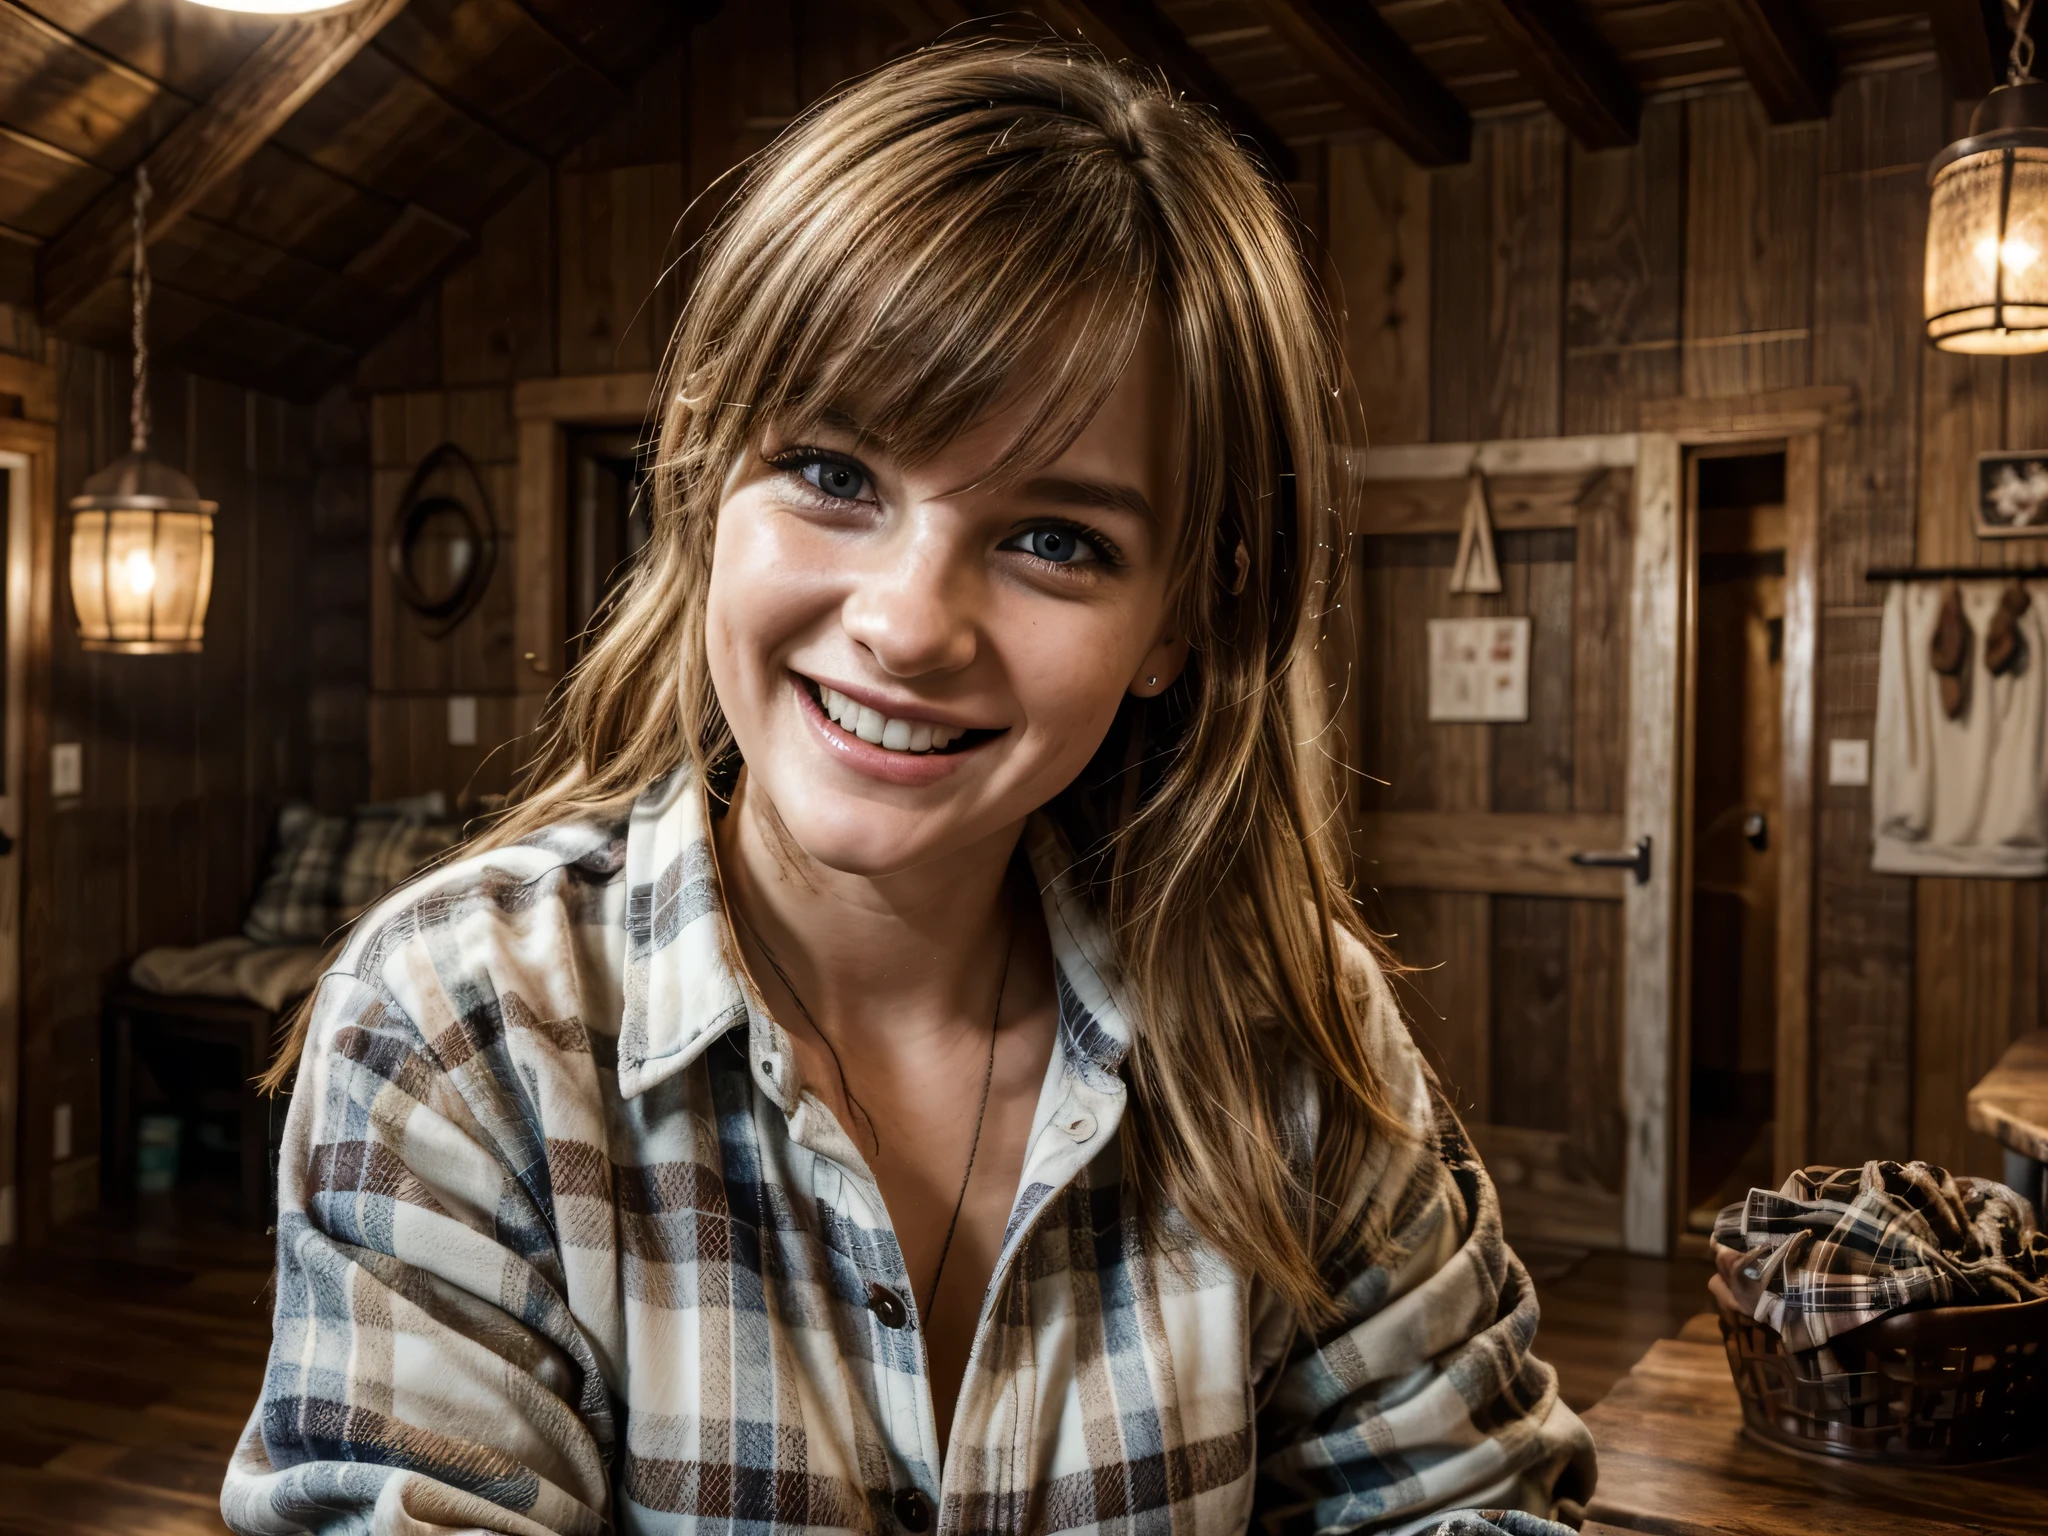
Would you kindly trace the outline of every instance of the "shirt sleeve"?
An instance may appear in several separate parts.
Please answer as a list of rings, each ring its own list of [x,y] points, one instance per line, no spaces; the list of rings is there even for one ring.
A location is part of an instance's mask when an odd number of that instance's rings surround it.
[[[234,1455],[221,1497],[225,1520],[238,1533],[483,1531],[526,1535],[598,1533],[605,1526],[615,1426],[595,1350],[570,1315],[550,1213],[546,1148],[522,1104],[520,1076],[493,1046],[490,1007],[454,1008],[432,1043],[386,987],[337,970],[323,980],[287,1124],[280,1171],[275,1327],[263,1393]]]
[[[1340,1317],[1317,1334],[1298,1328],[1267,1383],[1259,1427],[1260,1464],[1255,1519],[1270,1536],[1357,1532],[1485,1531],[1511,1510],[1542,1518],[1505,1522],[1506,1530],[1542,1531],[1553,1516],[1577,1522],[1594,1486],[1594,1452],[1589,1432],[1558,1396],[1554,1371],[1531,1353],[1539,1312],[1532,1282],[1504,1240],[1495,1190],[1452,1112],[1433,1096],[1435,1132],[1391,1157],[1384,1170],[1389,1236],[1382,1261],[1362,1263],[1339,1291]]]

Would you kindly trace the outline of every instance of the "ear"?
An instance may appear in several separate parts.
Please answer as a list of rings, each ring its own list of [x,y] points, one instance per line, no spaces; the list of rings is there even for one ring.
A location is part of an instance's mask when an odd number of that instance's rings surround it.
[[[1170,687],[1184,669],[1190,649],[1187,639],[1176,637],[1163,639],[1148,652],[1134,677],[1129,690],[1133,696],[1143,699],[1155,698]]]

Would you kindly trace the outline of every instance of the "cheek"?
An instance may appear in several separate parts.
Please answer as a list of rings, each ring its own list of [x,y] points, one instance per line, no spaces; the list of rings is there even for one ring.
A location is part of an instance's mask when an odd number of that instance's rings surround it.
[[[1024,718],[1035,723],[1045,749],[1064,759],[1075,756],[1085,763],[1114,718],[1148,639],[1139,636],[1140,624],[1130,616],[1110,610],[1089,613],[1070,610],[1054,616],[1036,616],[1013,637],[1008,668]]]
[[[747,697],[776,666],[774,658],[833,602],[823,574],[775,536],[776,521],[740,497],[721,508],[714,544],[712,570],[706,600],[706,644],[712,680],[729,717],[745,712]]]

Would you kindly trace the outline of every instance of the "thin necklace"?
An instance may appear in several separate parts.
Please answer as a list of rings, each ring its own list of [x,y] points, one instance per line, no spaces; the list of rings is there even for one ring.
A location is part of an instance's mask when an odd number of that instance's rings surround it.
[[[930,1287],[930,1301],[921,1307],[927,1331],[936,1308],[940,1284],[978,1155],[978,1147],[991,1090],[1002,1003],[1007,986],[1007,975],[1014,943],[1014,924],[1006,938],[1003,963],[992,1019],[984,1078],[969,1155]],[[829,1036],[819,1026],[799,993],[769,947],[746,917],[734,910],[810,1028],[825,1043],[840,1073],[842,1090],[850,1106],[854,1104],[838,1054]]]

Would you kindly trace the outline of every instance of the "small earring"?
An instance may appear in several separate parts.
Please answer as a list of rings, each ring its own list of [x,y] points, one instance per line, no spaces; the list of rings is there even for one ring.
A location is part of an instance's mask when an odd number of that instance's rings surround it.
[[[1148,687],[1156,686],[1158,679],[1156,675],[1148,677],[1147,682]]]

